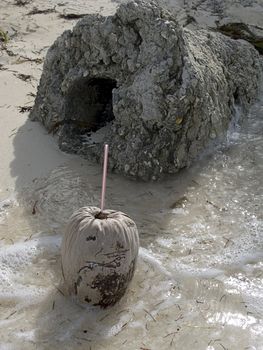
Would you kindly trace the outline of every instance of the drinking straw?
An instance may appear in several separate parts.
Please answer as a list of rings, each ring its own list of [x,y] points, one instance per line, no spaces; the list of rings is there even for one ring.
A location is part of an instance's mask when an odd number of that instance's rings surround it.
[[[109,149],[108,144],[105,144],[104,149],[104,159],[103,170],[102,185],[101,202],[101,213],[104,209],[105,205],[105,201],[106,185],[107,172],[108,156],[108,151]]]

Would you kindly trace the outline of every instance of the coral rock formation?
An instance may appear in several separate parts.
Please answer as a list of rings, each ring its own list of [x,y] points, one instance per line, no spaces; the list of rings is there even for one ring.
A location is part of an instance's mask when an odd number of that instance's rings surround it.
[[[181,27],[173,16],[154,2],[136,0],[129,3],[121,5],[114,16],[104,17],[97,15],[89,15],[78,22],[72,31],[66,31],[52,45],[47,54],[35,104],[30,116],[31,120],[40,120],[50,132],[58,132],[60,148],[99,161],[102,154],[102,144],[107,141],[110,146],[110,165],[115,171],[145,180],[156,179],[164,173],[173,173],[190,164],[211,141],[225,134],[233,117],[236,104],[246,111],[257,93],[262,69],[261,58],[253,46],[242,40],[234,40],[219,33],[202,29],[193,30]]]

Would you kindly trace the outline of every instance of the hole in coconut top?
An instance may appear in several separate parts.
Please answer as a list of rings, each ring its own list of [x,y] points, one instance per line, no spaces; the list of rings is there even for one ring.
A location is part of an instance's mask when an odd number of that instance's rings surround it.
[[[98,219],[103,220],[108,218],[108,214],[105,213],[101,211],[95,215],[95,218]]]
[[[108,78],[102,78],[84,79],[84,78],[76,81],[70,90],[66,98],[65,113],[65,117],[67,124],[70,124],[76,128],[81,135],[88,132],[95,132],[114,119],[112,100],[112,91],[117,85],[116,81]]]

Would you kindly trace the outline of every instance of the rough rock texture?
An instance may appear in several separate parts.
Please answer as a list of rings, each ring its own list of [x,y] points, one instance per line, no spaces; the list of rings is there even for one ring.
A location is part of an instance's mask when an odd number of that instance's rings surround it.
[[[136,224],[124,213],[111,210],[105,210],[102,214],[99,208],[93,207],[84,207],[73,213],[62,241],[62,269],[65,285],[66,293],[74,296],[81,302],[99,306],[103,308],[114,305],[124,294],[133,276],[137,259],[139,247],[139,239]]]
[[[240,105],[245,111],[257,93],[262,67],[259,54],[250,44],[242,40],[233,40],[221,34],[201,29],[192,30],[180,27],[175,18],[155,3],[136,0],[127,4],[122,4],[115,15],[106,18],[96,15],[87,16],[77,24],[73,30],[64,32],[48,51],[34,107],[30,116],[31,120],[40,120],[50,132],[58,132],[60,147],[64,150],[77,153],[99,161],[102,154],[102,144],[107,141],[110,146],[110,167],[119,172],[146,180],[159,178],[162,173],[173,173],[190,164],[211,141],[225,134],[234,113],[235,105]]]

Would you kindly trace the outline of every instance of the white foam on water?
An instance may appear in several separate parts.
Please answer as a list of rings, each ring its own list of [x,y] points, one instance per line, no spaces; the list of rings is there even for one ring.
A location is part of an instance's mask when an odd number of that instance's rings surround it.
[[[16,308],[16,312],[29,306],[36,305],[45,297],[46,293],[50,288],[50,286],[45,286],[42,280],[42,276],[46,272],[42,265],[43,257],[57,254],[61,240],[61,236],[53,236],[45,237],[45,236],[25,242],[17,242],[11,245],[4,245],[0,247],[0,263],[1,267],[0,272],[0,282],[1,286],[0,295],[1,304],[6,307],[9,305]],[[9,318],[0,322],[7,323],[11,321]]]
[[[140,247],[139,252],[139,257],[152,266],[153,266],[154,269],[164,274],[165,276],[170,277],[171,277],[171,273],[164,267],[159,259],[153,254],[148,250],[144,248]]]

